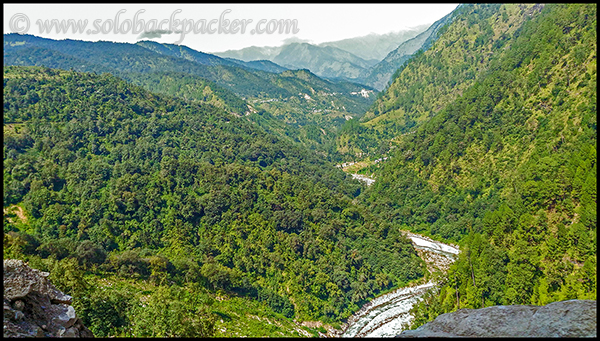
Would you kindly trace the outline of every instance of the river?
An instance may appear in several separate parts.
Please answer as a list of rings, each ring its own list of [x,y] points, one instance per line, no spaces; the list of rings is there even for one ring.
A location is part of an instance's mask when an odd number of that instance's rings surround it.
[[[357,179],[364,182],[369,186],[375,182],[375,179],[369,177],[365,175],[351,173],[351,175],[353,179]]]
[[[344,331],[341,337],[393,337],[399,334],[403,329],[403,324],[408,323],[412,317],[408,312],[426,291],[437,284],[429,281],[428,283],[401,288],[375,298],[363,306],[359,311],[349,318]],[[404,234],[412,240],[414,247],[427,264],[429,271],[439,270],[445,271],[459,253],[458,245],[445,244],[411,232],[403,231]]]

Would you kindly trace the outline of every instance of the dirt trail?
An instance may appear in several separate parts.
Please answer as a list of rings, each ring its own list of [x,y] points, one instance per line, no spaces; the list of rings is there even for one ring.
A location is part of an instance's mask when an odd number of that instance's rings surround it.
[[[12,205],[12,206],[3,209],[4,216],[5,215],[14,214],[18,217],[21,222],[25,223],[27,222],[27,218],[24,213],[24,210],[20,207],[16,205]],[[7,217],[7,220],[11,223],[15,223],[15,221],[11,218],[13,217]]]

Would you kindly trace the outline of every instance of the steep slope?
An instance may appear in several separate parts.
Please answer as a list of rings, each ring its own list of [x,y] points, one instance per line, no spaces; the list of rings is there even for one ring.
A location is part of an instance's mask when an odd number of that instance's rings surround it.
[[[203,326],[202,319],[214,316],[204,298],[225,295],[236,299],[228,309],[242,315],[239,320],[221,317],[222,323],[244,330],[236,321],[246,321],[249,307],[257,302],[271,309],[276,319],[323,319],[335,322],[348,316],[376,292],[422,276],[423,268],[410,242],[394,228],[351,201],[361,188],[359,184],[312,152],[269,135],[246,120],[209,105],[154,94],[107,74],[98,75],[35,67],[10,67],[4,69],[4,207],[22,207],[26,221],[5,213],[5,255],[23,257],[47,266],[67,266],[68,272],[89,271],[93,285],[87,286],[71,278],[64,283],[76,296],[89,299],[94,308],[86,312],[95,335],[190,336]],[[94,289],[107,277],[118,288],[106,291]],[[275,329],[262,329],[256,336],[278,335]]]
[[[401,44],[425,31],[431,24],[417,26],[406,30],[401,30],[397,32],[392,32],[385,34],[376,34],[372,33],[368,35],[364,36],[322,43],[317,46],[332,46],[349,52],[367,61],[373,60],[380,61],[384,59],[387,55]]]
[[[398,45],[395,49],[391,51],[378,63],[371,68],[366,75],[363,76],[362,82],[381,91],[389,84],[395,71],[403,65],[405,61],[409,59],[414,54],[419,50],[426,51],[437,38],[439,30],[446,25],[452,22],[452,18],[460,11],[460,5],[455,10],[431,25],[423,32],[419,34],[415,37],[407,40]]]
[[[452,265],[441,289],[433,293],[415,309],[415,327],[433,319],[440,314],[462,308],[480,308],[494,305],[531,304],[544,305],[551,302],[572,299],[596,299],[597,274],[596,249],[597,77],[596,4],[548,4],[538,13],[542,6],[501,5],[497,20],[501,22],[505,12],[505,22],[521,18],[524,12],[530,18],[518,29],[506,35],[503,43],[506,48],[494,51],[484,71],[449,102],[441,107],[435,116],[419,125],[413,133],[396,139],[396,149],[388,162],[375,171],[378,181],[363,194],[372,210],[387,220],[403,224],[415,231],[460,243],[462,251],[456,263]],[[391,86],[386,95],[409,109],[410,99],[426,97],[427,87],[395,94]],[[447,68],[428,68],[421,56],[414,72],[431,70],[431,79],[445,79]],[[452,46],[434,46],[429,50],[441,55],[452,53]],[[454,26],[469,22],[469,17],[455,19]],[[412,63],[403,70],[401,75],[410,70]],[[444,42],[444,34],[437,42]]]
[[[257,61],[252,63],[230,58],[222,58],[215,55],[209,54],[194,50],[186,46],[154,42],[152,41],[140,41],[135,44],[143,47],[160,54],[172,56],[192,61],[204,65],[219,65],[240,66],[249,69],[259,70],[278,73],[287,70],[287,69],[269,61]]]
[[[182,46],[142,42],[138,45],[68,40],[59,41],[26,35],[9,34],[4,36],[4,65],[37,65],[79,71],[108,72],[153,91],[215,105],[241,116],[246,115],[251,119],[258,118],[252,114],[261,110],[270,112],[275,119],[281,119],[294,126],[283,130],[268,125],[278,125],[271,120],[257,119],[263,127],[276,133],[282,138],[301,143],[328,157],[336,157],[334,139],[338,129],[347,119],[361,116],[375,99],[373,89],[357,84],[327,81],[303,71],[271,73],[253,68],[273,68],[267,63],[249,63],[252,67],[198,52]],[[221,65],[222,61],[233,65]],[[360,95],[363,90],[366,96]]]
[[[478,79],[479,75],[489,68],[490,59],[510,47],[511,41],[507,38],[520,27],[524,21],[539,12],[539,5],[524,5],[466,4],[460,6],[445,19],[453,21],[438,31],[438,38],[429,49],[414,56],[402,67],[396,70],[392,83],[361,119],[360,125],[355,122],[344,129],[338,140],[338,150],[351,155],[362,155],[370,153],[374,156],[385,153],[394,146],[394,141],[403,135],[414,131],[415,127],[431,118],[445,106],[459,96]]]
[[[321,47],[306,43],[293,43],[284,45],[279,53],[271,61],[291,69],[307,69],[321,77],[355,79],[359,78],[373,63],[356,56],[351,53],[332,46],[327,46]]]

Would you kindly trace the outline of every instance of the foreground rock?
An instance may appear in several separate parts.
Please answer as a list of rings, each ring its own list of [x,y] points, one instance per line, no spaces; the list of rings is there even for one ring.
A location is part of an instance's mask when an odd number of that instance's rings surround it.
[[[590,300],[570,300],[551,303],[545,306],[519,305],[489,307],[481,309],[463,309],[450,313],[440,315],[434,320],[414,330],[403,331],[398,337],[596,337],[597,322],[596,301]]]
[[[85,327],[75,313],[74,308],[70,305],[72,298],[56,289],[47,278],[49,273],[33,269],[20,260],[9,259],[4,261],[4,337],[94,337],[90,330]]]

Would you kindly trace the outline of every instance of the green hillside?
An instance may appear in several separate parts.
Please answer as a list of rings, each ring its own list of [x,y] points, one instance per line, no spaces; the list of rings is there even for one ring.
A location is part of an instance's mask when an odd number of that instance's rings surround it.
[[[401,91],[397,86],[412,72],[422,74],[430,72],[431,79],[444,80],[449,70],[445,68],[435,68],[436,58],[428,65],[426,53],[406,66],[375,108],[399,107],[383,110],[384,116],[396,110],[404,117],[417,121],[415,132],[398,138],[392,157],[379,168],[373,168],[378,180],[364,195],[372,210],[386,220],[405,225],[414,231],[461,243],[461,257],[452,266],[439,291],[431,294],[416,310],[415,328],[441,314],[461,308],[475,308],[504,304],[543,304],[568,299],[596,299],[596,146],[597,132],[596,5],[553,4],[546,6],[518,29],[504,34],[506,48],[495,50],[484,68],[468,82],[454,85],[457,93],[441,93],[429,98],[430,87]],[[452,24],[432,48],[439,55],[451,55],[455,50],[447,42],[453,35]],[[502,5],[488,20],[505,15],[506,23],[523,17],[516,5]],[[474,56],[487,47],[469,43],[473,50],[464,49],[463,57]],[[458,26],[470,20],[468,16],[455,22]],[[469,38],[477,43],[480,34]]]
[[[60,288],[75,297],[87,326],[98,336],[180,336],[199,335],[236,336],[214,330],[231,329],[252,336],[296,335],[294,320],[339,321],[354,312],[374,294],[423,276],[423,268],[409,240],[401,236],[398,230],[352,202],[362,186],[316,154],[270,135],[246,120],[214,106],[151,93],[108,74],[100,75],[35,67],[5,67],[4,78],[4,256],[23,258],[42,269],[55,271]],[[263,318],[280,323],[284,328],[267,327]],[[177,312],[155,320],[156,311]],[[254,323],[251,331],[241,324]],[[259,313],[261,322],[250,322]]]
[[[428,49],[438,36],[438,32],[446,25],[452,22],[454,16],[462,11],[460,7],[469,5],[459,5],[455,10],[445,16],[429,26],[425,31],[410,39],[399,44],[396,48],[391,51],[379,62],[371,68],[368,71],[362,80],[363,83],[374,87],[379,90],[382,90],[388,86],[396,70],[399,68],[416,53],[420,50],[424,51]]]
[[[85,325],[100,337],[318,337],[326,325],[338,328],[376,295],[420,281],[439,281],[411,311],[413,329],[449,311],[498,305],[540,305],[571,299],[597,299],[597,4],[463,4],[414,41],[400,46],[380,68],[387,73],[403,60],[384,92],[356,83],[323,79],[306,69],[284,70],[266,61],[251,63],[221,58],[175,45],[146,42],[131,44],[45,39],[28,35],[4,34],[3,110],[4,162],[4,257],[27,260],[32,267],[49,272],[57,288],[74,297],[73,304]],[[460,254],[446,273],[430,273],[402,230],[460,245]],[[334,165],[343,162],[345,171],[362,173],[376,179],[367,187]]]
[[[194,50],[186,46],[153,42],[154,41],[140,41],[135,44],[141,46],[157,53],[177,57],[196,62],[203,65],[219,65],[240,66],[247,69],[254,70],[260,70],[270,72],[279,73],[288,69],[266,60],[262,60],[250,62],[229,58],[222,58],[218,56]]]
[[[135,73],[166,72],[175,72],[184,73],[205,78],[239,95],[248,96],[259,96],[261,92],[276,95],[289,95],[286,90],[278,87],[256,73],[236,66],[226,65],[204,65],[187,59],[161,54],[135,44],[117,43],[105,41],[93,42],[74,40],[53,40],[30,35],[10,34],[4,34],[4,65],[43,66],[89,72],[108,72],[115,74],[120,72]],[[75,64],[70,62],[83,60],[84,64]],[[41,59],[40,54],[47,57]]]
[[[510,4],[506,5],[471,5],[460,5],[455,11],[448,15],[453,17],[452,23],[439,29],[437,39],[428,50],[417,53],[395,72],[392,82],[362,118],[359,125],[353,124],[344,129],[337,142],[337,147],[340,152],[351,155],[369,154],[374,155],[385,153],[395,145],[394,140],[405,134],[414,131],[414,127],[428,120],[459,96],[477,80],[481,74],[487,70],[491,59],[503,51],[510,48],[511,42],[509,38],[513,32],[517,31],[524,21],[539,12],[539,6]]]
[[[4,34],[4,65],[41,66],[69,70],[112,74],[152,91],[219,106],[228,111],[243,115],[264,111],[291,126],[282,131],[276,122],[261,119],[256,122],[282,138],[300,143],[330,158],[338,159],[335,147],[335,137],[339,128],[347,119],[360,117],[374,101],[376,94],[371,88],[358,84],[343,81],[335,82],[324,80],[305,70],[287,71],[276,73],[262,71],[255,68],[273,68],[263,63],[247,63],[240,65],[232,61],[177,45],[142,42],[135,44],[46,39],[29,35]],[[366,97],[359,94],[364,89],[370,93]],[[257,116],[250,115],[249,120]]]

